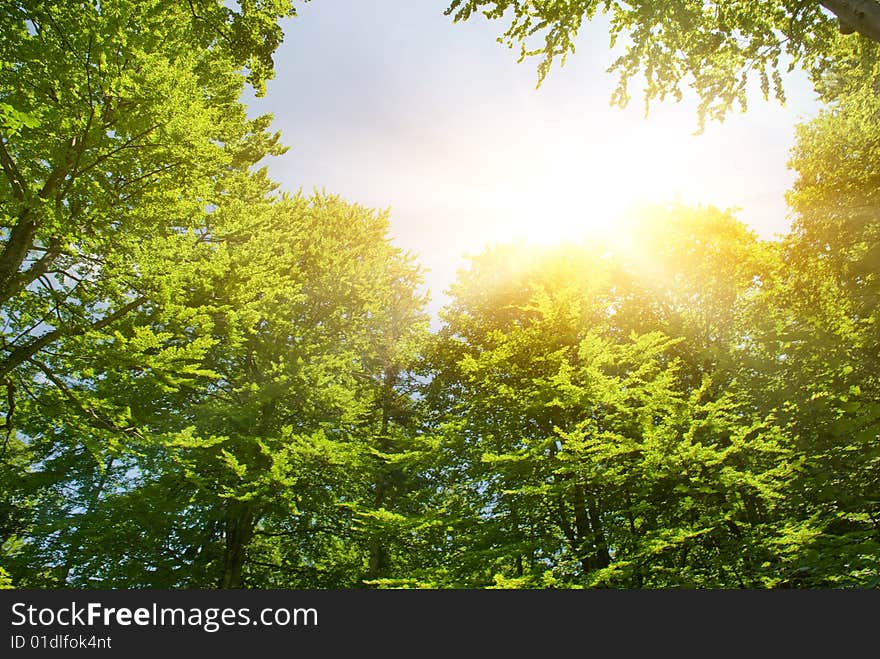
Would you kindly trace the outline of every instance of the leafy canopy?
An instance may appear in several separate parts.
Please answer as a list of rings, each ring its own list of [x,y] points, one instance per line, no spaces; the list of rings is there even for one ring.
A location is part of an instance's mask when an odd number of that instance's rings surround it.
[[[603,16],[610,34],[610,46],[619,54],[608,69],[619,77],[611,102],[624,107],[630,100],[630,81],[639,73],[643,74],[645,104],[671,96],[680,101],[685,87],[691,87],[700,97],[699,113],[701,125],[706,118],[720,120],[735,106],[746,109],[749,81],[758,81],[764,99],[772,95],[784,102],[782,75],[800,66],[818,76],[840,40],[840,26],[845,25],[844,32],[859,29],[864,37],[880,41],[880,4],[873,2],[826,2],[790,0],[755,1],[645,0],[622,2],[615,0],[569,0],[564,2],[541,0],[453,0],[445,12],[457,21],[466,21],[479,12],[489,19],[510,21],[499,41],[520,49],[520,61],[527,57],[539,56],[538,85],[544,80],[555,60],[563,62],[575,51],[578,34],[585,23]]]

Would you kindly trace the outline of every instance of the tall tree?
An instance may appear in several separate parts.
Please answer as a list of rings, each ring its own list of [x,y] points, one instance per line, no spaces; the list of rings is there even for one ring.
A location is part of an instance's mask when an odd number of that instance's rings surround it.
[[[278,153],[277,136],[267,133],[268,117],[248,120],[239,99],[245,77],[241,67],[249,67],[248,78],[260,89],[270,73],[271,52],[281,38],[275,20],[291,12],[286,3],[246,3],[238,13],[216,2],[177,3],[116,1],[99,3],[40,2],[4,4],[0,12],[0,166],[2,244],[0,248],[0,312],[4,321],[0,374],[4,381],[60,338],[102,331],[158,294],[155,281],[141,278],[136,256],[150,252],[149,242],[196,241],[210,230],[209,211],[226,172],[246,169],[268,153]]]
[[[657,286],[657,267],[646,273],[644,298],[655,294],[660,310],[668,300],[678,304],[673,317],[657,315],[646,322],[625,309],[633,301],[633,282],[618,278],[622,270],[605,249],[561,249],[539,256],[515,247],[483,255],[457,285],[436,350],[436,377],[429,387],[429,399],[437,411],[434,428],[459,479],[440,491],[441,503],[456,511],[451,531],[459,545],[459,559],[445,577],[450,584],[518,586],[754,586],[767,582],[778,560],[771,541],[779,535],[772,512],[792,472],[780,431],[725,392],[729,366],[710,350],[714,341],[734,336],[713,336],[719,330],[698,311],[726,304],[725,296],[712,300],[714,293],[743,290],[742,279],[736,270],[716,272],[717,287],[707,287],[701,300],[673,278]],[[718,214],[706,210],[701,228],[694,217],[685,217],[689,231],[683,235],[673,221],[658,225],[657,234],[725,245],[725,238],[717,235]],[[712,270],[713,250],[695,253],[691,245],[670,240],[697,269]],[[745,232],[729,232],[727,250],[739,239],[744,253],[751,241]],[[691,359],[709,350],[715,360]],[[655,328],[633,329],[634,319]],[[674,335],[662,334],[663,323]]]
[[[181,587],[353,587],[389,576],[405,559],[393,526],[414,510],[408,500],[406,461],[412,461],[405,429],[412,401],[407,391],[405,371],[415,355],[425,322],[416,264],[386,240],[387,216],[326,196],[282,198],[272,203],[252,177],[244,177],[215,215],[211,257],[201,260],[194,284],[178,291],[178,315],[164,318],[137,313],[102,354],[91,354],[95,378],[118,391],[100,390],[100,400],[113,409],[128,409],[138,431],[101,465],[78,446],[90,436],[98,446],[105,444],[85,427],[71,427],[65,443],[55,436],[42,443],[50,451],[59,445],[72,447],[53,456],[60,470],[41,476],[52,484],[41,489],[41,517],[21,534],[23,545],[12,552],[13,568],[36,575],[44,565],[64,585]],[[191,343],[173,346],[176,324],[192,325]],[[96,389],[93,382],[67,382],[71,396]],[[45,417],[56,388],[48,388],[39,400]],[[177,370],[163,368],[163,356],[176,360]],[[63,487],[76,496],[51,499]]]
[[[7,438],[3,453],[3,477],[20,484],[39,480],[41,468],[64,454],[77,461],[90,454],[99,473],[82,478],[84,502],[109,491],[122,462],[115,456],[127,439],[138,439],[130,405],[115,405],[114,385],[92,367],[91,357],[126,343],[125,367],[157,372],[172,380],[198,361],[207,344],[200,336],[210,318],[178,303],[178,290],[194,287],[202,260],[212,251],[213,214],[232,178],[243,176],[265,155],[282,152],[264,117],[249,120],[239,99],[246,79],[261,93],[272,72],[272,53],[282,37],[277,20],[293,12],[288,2],[222,3],[205,0],[183,3],[113,1],[107,2],[9,2],[0,7],[0,163],[0,380]],[[38,506],[12,501],[6,519],[18,519],[11,535]],[[70,497],[72,511],[90,506]]]
[[[880,279],[880,202],[877,192],[880,181],[880,157],[876,137],[880,124],[879,69],[875,58],[864,68],[829,72],[836,88],[834,105],[800,128],[791,163],[799,175],[788,198],[795,213],[794,229],[780,248],[779,265],[766,280],[765,293],[753,300],[749,322],[751,339],[745,345],[749,366],[740,376],[760,404],[770,411],[788,435],[803,465],[786,503],[790,532],[789,571],[782,583],[808,586],[877,585],[880,538],[880,512],[877,494],[880,490],[880,455],[876,441],[880,430],[880,391],[877,378],[880,350]]]

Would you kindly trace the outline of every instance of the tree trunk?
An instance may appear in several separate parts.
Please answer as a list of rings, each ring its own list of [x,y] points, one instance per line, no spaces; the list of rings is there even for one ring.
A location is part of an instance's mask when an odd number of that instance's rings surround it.
[[[586,515],[586,510],[583,486],[575,485],[574,489],[573,502],[575,520],[576,540],[575,550],[581,564],[583,575],[588,574],[593,568],[590,554],[587,550],[587,544],[590,533],[589,521]]]
[[[638,533],[635,522],[635,518],[633,514],[633,505],[630,493],[628,491],[625,493],[626,511],[626,515],[629,527],[632,545],[632,552],[635,553],[635,548],[637,545],[637,539]],[[640,566],[637,562],[633,571],[633,578],[632,580],[634,588],[642,588],[644,583],[644,579],[642,575]]]
[[[25,210],[21,215],[18,222],[11,230],[8,239],[0,256],[0,303],[4,304],[21,290],[22,286],[19,277],[19,270],[33,247],[33,243],[37,230],[37,224],[29,210]]]
[[[594,553],[595,565],[597,569],[608,567],[611,561],[604,530],[604,526],[601,519],[597,502],[595,498],[591,497],[588,508]]]
[[[247,548],[253,536],[255,528],[255,515],[252,505],[246,502],[230,501],[227,505],[225,524],[225,544],[223,562],[223,572],[219,586],[224,589],[236,589],[243,588],[242,574]]]
[[[841,32],[848,33],[855,31],[876,42],[880,42],[880,3],[875,0],[820,0],[820,4],[836,15],[840,21]]]
[[[381,410],[381,422],[377,445],[378,450],[383,453],[390,453],[393,448],[389,434],[394,393],[394,388],[397,382],[398,370],[393,364],[385,367],[383,371],[382,392],[379,402]],[[369,559],[368,570],[364,580],[369,581],[387,576],[389,565],[389,553],[385,539],[373,534],[368,541]],[[393,473],[395,469],[389,469],[383,458],[377,456],[376,461],[375,494],[373,505],[376,510],[383,508],[390,493],[393,497],[393,483],[397,474]]]
[[[103,470],[100,471],[100,476],[95,486],[85,510],[83,517],[87,519],[95,512],[105,489],[108,477],[114,465],[115,458],[110,457],[107,462]],[[66,560],[62,568],[63,580],[66,585],[69,585],[71,573],[74,567],[73,563],[74,557],[72,548],[68,548],[66,555]],[[80,545],[77,549],[77,555],[83,550]]]

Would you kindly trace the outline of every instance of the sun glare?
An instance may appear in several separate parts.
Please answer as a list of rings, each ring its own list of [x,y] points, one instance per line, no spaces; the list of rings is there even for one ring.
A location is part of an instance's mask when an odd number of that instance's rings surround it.
[[[552,244],[593,238],[617,245],[627,240],[627,217],[644,205],[676,202],[690,204],[708,203],[712,162],[702,162],[699,152],[681,144],[680,136],[659,134],[640,127],[623,139],[600,141],[583,139],[552,143],[540,153],[531,153],[525,162],[510,164],[500,170],[484,189],[480,203],[489,218],[482,239],[491,243],[501,243],[519,239],[536,244]]]

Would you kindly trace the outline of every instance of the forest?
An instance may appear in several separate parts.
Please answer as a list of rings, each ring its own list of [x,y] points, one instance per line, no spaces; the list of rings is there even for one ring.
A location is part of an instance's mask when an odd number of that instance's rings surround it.
[[[0,586],[7,588],[250,588],[254,589],[461,588],[880,588],[880,1],[605,1],[443,0],[449,24],[489,19],[541,81],[573,52],[578,29],[601,14],[627,49],[611,70],[620,80],[612,102],[625,106],[637,80],[647,104],[694,89],[702,101],[695,126],[746,108],[753,80],[764,97],[784,101],[787,74],[806,70],[824,109],[799,126],[789,165],[797,177],[787,197],[792,229],[780,240],[761,239],[730,211],[672,203],[633,215],[624,240],[588,240],[540,246],[517,242],[490,247],[460,272],[436,324],[431,322],[420,263],[389,236],[389,215],[326,192],[284,191],[268,174],[264,161],[287,150],[269,115],[249,118],[241,95],[267,93],[284,22],[297,12],[289,0],[13,0],[0,5]]]

